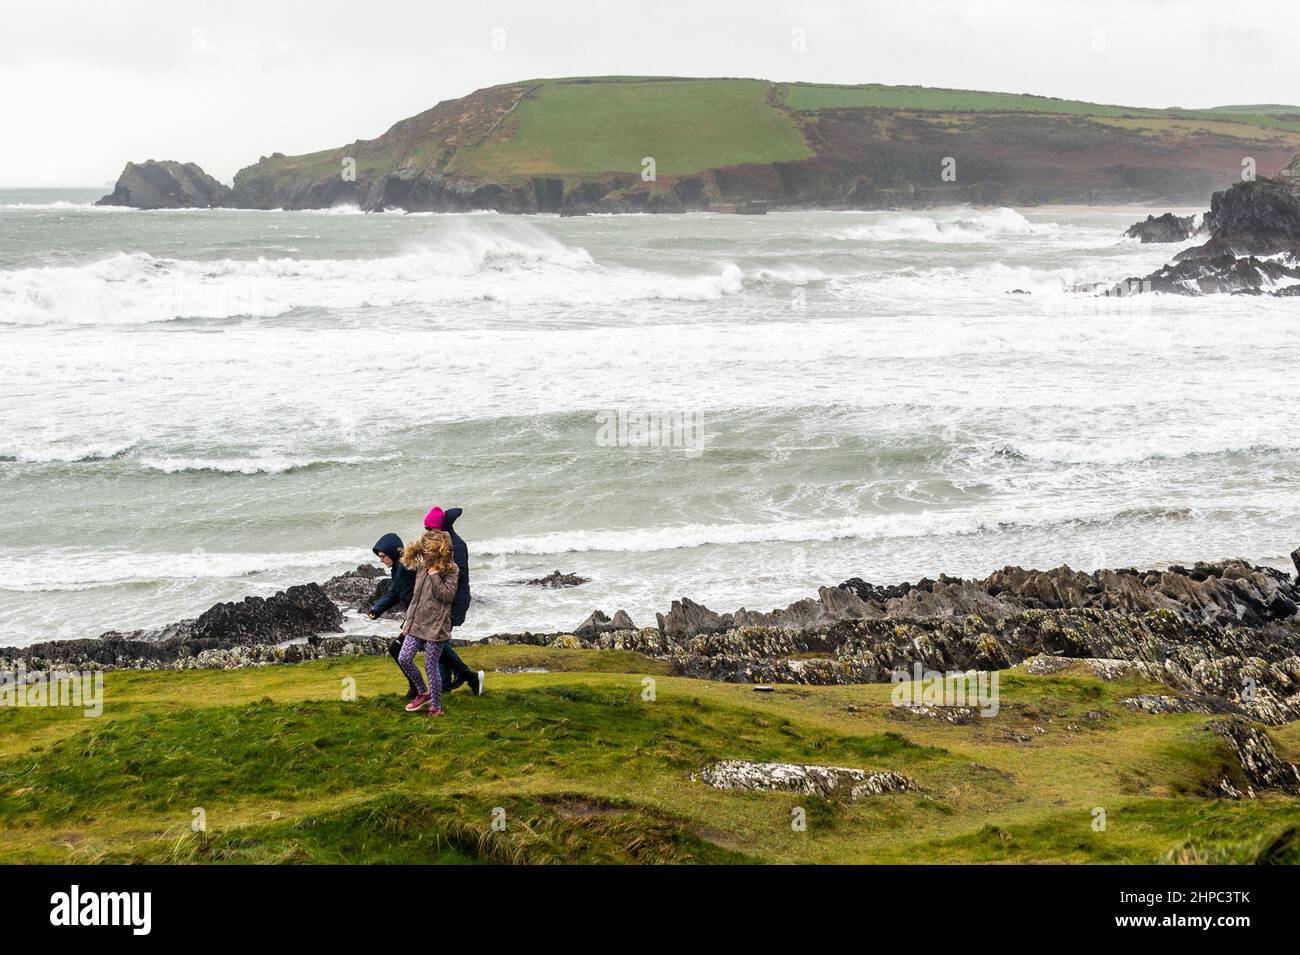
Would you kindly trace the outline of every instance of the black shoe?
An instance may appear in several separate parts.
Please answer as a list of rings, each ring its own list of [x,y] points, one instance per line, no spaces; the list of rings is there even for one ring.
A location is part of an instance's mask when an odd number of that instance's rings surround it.
[[[470,686],[472,691],[475,696],[481,695],[483,691],[484,671],[481,670],[471,674],[466,681]]]
[[[416,688],[408,685],[408,689],[407,693],[405,697],[408,701],[415,698],[418,694]]]
[[[443,693],[450,693],[467,682],[462,678],[456,675],[443,689]]]

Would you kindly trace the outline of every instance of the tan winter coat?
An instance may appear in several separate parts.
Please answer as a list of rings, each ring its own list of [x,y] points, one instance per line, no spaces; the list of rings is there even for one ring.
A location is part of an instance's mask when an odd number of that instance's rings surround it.
[[[434,575],[424,568],[417,569],[411,602],[406,612],[401,632],[428,642],[447,642],[451,637],[452,630],[451,615],[451,604],[456,593],[459,573],[458,567],[453,563],[448,570]]]

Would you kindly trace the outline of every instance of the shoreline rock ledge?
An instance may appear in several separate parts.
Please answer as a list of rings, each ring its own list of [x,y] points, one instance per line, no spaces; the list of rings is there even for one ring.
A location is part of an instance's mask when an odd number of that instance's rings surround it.
[[[885,682],[916,667],[943,672],[992,671],[1022,666],[1035,675],[1080,666],[1107,680],[1134,672],[1165,689],[1143,688],[1127,702],[1138,711],[1234,714],[1274,726],[1300,719],[1300,578],[1274,567],[1227,560],[1159,570],[1113,569],[1079,573],[1066,566],[1046,571],[1008,567],[980,580],[948,577],[881,586],[854,577],[781,609],[719,613],[683,597],[652,626],[638,628],[626,611],[609,616],[598,610],[572,631],[507,633],[485,637],[483,643],[632,651],[666,662],[678,676],[738,683],[826,685]],[[0,648],[0,672],[22,664],[29,672],[58,668],[239,668],[344,655],[385,653],[387,627],[361,635],[324,636],[342,629],[341,609],[360,606],[387,582],[364,565],[325,583],[292,587],[271,597],[217,605],[199,617],[149,631]],[[1291,558],[1300,571],[1300,548]]]

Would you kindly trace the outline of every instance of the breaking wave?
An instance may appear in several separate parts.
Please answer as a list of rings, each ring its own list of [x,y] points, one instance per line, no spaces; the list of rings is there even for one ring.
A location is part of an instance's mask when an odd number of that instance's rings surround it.
[[[168,553],[101,549],[40,555],[39,561],[29,556],[0,558],[0,591],[20,592],[71,591],[123,584],[183,580],[234,578],[293,568],[317,568],[354,565],[366,561],[371,555],[363,547],[321,551],[276,553],[208,552],[200,547],[188,552]]]
[[[520,555],[543,556],[566,553],[601,552],[645,553],[715,545],[779,543],[819,543],[840,540],[877,540],[954,537],[1034,529],[1181,520],[1199,516],[1190,508],[1131,508],[1081,513],[1047,511],[1034,518],[1019,508],[991,514],[986,508],[969,508],[766,523],[686,524],[677,526],[620,530],[569,531],[485,540],[477,546],[477,552],[490,556]]]
[[[46,464],[85,463],[101,461],[116,460],[127,456],[136,446],[135,441],[124,445],[118,444],[79,446],[48,445],[18,448],[10,451],[0,452],[0,462],[28,464]]]
[[[396,455],[379,456],[344,456],[319,458],[307,457],[288,457],[276,456],[216,459],[196,458],[142,458],[139,465],[146,470],[172,474],[208,472],[233,475],[282,474],[313,468],[331,466],[350,466],[365,465],[394,459]]]
[[[1004,207],[985,212],[971,210],[956,219],[949,215],[892,214],[873,223],[832,232],[835,238],[850,241],[880,242],[907,241],[958,244],[981,243],[1012,235],[1021,235],[1052,230],[1050,225],[1033,225],[1024,216],[1012,209]]]
[[[442,235],[396,256],[374,259],[257,258],[205,261],[155,257],[145,252],[119,253],[85,265],[30,268],[0,272],[0,324],[128,325],[187,319],[273,318],[300,308],[344,309],[493,301],[515,304],[597,304],[660,299],[695,301],[714,299],[741,291],[744,274],[735,264],[723,263],[719,274],[674,275],[598,265],[585,249],[564,243],[531,226],[511,222],[497,227],[458,221]]]

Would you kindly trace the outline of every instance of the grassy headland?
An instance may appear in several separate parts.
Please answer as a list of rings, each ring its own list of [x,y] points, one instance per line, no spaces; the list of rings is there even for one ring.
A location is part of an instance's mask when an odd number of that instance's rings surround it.
[[[774,691],[667,676],[667,664],[627,652],[498,646],[465,649],[467,663],[490,670],[487,695],[450,695],[442,720],[406,714],[401,709],[401,677],[387,658],[357,657],[230,671],[123,671],[107,673],[104,715],[92,720],[73,709],[0,709],[0,861],[9,862],[1197,862],[1300,861],[1300,804],[1274,794],[1236,802],[1213,797],[1219,778],[1239,775],[1204,714],[1137,714],[1117,701],[1136,692],[1159,691],[1134,677],[1107,683],[1075,670],[1046,677],[1004,671],[999,715],[958,725],[891,706],[889,685],[777,686]],[[794,762],[903,772],[924,791],[843,801],[803,795],[715,790],[689,777],[717,759]],[[1282,756],[1300,756],[1300,723],[1269,731]],[[795,807],[806,811],[806,832],[790,826]],[[644,699],[646,676],[655,679],[654,700]],[[202,810],[207,830],[194,831],[195,810]],[[343,700],[346,681],[355,682],[355,700]],[[1105,831],[1094,828],[1098,808],[1105,812]]]
[[[312,209],[346,203],[369,209],[496,209],[503,212],[678,211],[749,200],[780,205],[873,208],[958,202],[1014,204],[1135,200],[1176,197],[1197,202],[1239,179],[1244,158],[1254,159],[1260,175],[1274,175],[1300,148],[1300,118],[1294,107],[1261,105],[1198,110],[1140,108],[1007,93],[873,85],[841,86],[736,78],[580,77],[530,80],[483,89],[401,121],[378,137],[304,155],[265,157],[237,173],[231,205]],[[657,162],[654,182],[642,180],[642,160],[649,155]],[[956,180],[939,176],[944,158],[957,160]]]

